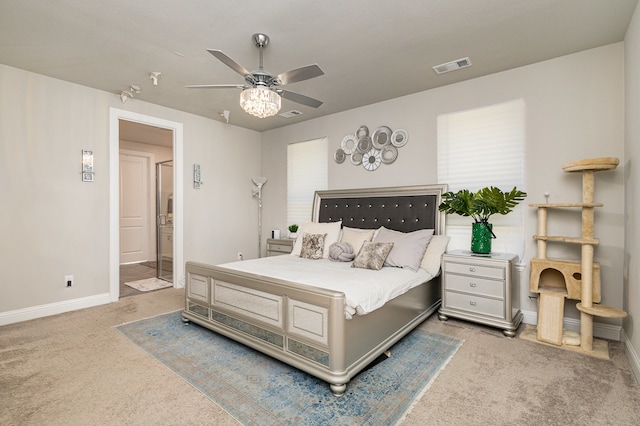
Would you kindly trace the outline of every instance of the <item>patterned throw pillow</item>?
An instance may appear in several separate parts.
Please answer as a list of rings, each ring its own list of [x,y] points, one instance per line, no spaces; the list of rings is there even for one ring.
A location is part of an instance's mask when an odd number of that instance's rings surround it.
[[[304,233],[303,236],[300,257],[310,259],[319,259],[323,258],[324,245],[325,239],[327,234],[312,234]]]
[[[385,243],[365,242],[360,251],[354,260],[352,267],[376,270],[380,270],[393,247],[393,243]]]

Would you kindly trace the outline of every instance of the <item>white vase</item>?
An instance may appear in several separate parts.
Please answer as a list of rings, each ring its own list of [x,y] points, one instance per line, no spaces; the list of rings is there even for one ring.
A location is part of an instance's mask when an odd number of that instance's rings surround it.
[[[297,232],[289,232],[289,238],[294,239],[298,238],[297,237]]]

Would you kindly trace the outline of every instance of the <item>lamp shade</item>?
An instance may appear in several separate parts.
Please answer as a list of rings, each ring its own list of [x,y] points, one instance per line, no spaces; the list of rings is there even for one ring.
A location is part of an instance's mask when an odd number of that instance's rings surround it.
[[[261,118],[264,118],[272,116],[278,113],[281,107],[281,98],[279,94],[274,91],[261,86],[244,89],[240,95],[240,105],[244,111],[251,115]]]

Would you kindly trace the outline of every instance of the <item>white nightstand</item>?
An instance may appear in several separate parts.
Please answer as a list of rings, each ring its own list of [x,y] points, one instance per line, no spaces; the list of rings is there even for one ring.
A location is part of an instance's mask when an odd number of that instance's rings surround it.
[[[292,252],[295,239],[274,239],[268,238],[267,243],[266,252],[267,256],[274,256],[278,255],[289,254]]]
[[[467,251],[455,250],[442,256],[442,303],[439,313],[439,319],[443,321],[447,320],[449,316],[471,321],[503,329],[503,333],[509,337],[514,337],[523,317],[521,310],[512,308],[512,294],[513,280],[515,275],[514,264],[518,255],[505,253],[495,253],[484,255],[477,255]]]

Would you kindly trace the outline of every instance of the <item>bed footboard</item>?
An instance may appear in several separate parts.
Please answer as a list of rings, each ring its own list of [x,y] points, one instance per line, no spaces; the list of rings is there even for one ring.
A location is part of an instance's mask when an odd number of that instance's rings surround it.
[[[186,265],[186,302],[182,317],[185,322],[191,321],[253,348],[328,382],[334,395],[339,396],[343,394],[350,379],[427,317],[437,310],[440,300],[438,282],[429,282],[415,288],[379,309],[365,316],[357,316],[350,320],[345,320],[345,297],[343,293],[260,276],[189,261]]]

